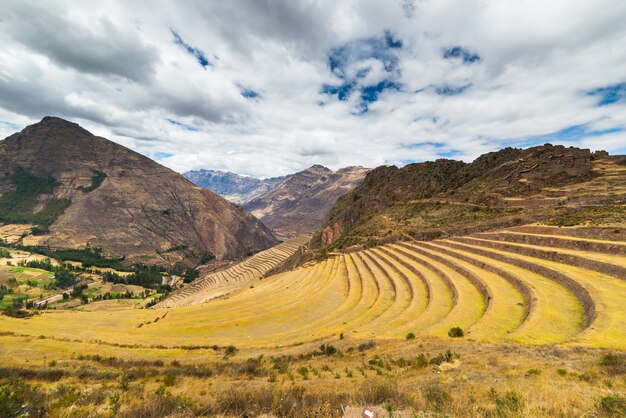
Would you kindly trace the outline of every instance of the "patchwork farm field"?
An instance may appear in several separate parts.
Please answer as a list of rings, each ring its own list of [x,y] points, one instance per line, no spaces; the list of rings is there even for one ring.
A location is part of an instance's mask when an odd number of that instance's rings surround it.
[[[452,416],[579,416],[591,411],[621,411],[598,400],[615,393],[618,404],[623,401],[626,343],[626,236],[622,227],[558,227],[531,225],[425,242],[399,242],[359,251],[333,254],[322,262],[310,262],[294,270],[262,278],[276,264],[276,255],[285,260],[293,251],[276,247],[227,270],[201,278],[151,309],[137,309],[114,300],[87,304],[83,310],[47,310],[27,319],[0,317],[0,350],[7,359],[7,374],[34,367],[48,371],[52,360],[65,381],[72,382],[78,370],[89,364],[122,380],[121,364],[138,364],[153,369],[153,374],[131,379],[161,394],[149,402],[164,402],[163,393],[178,406],[199,402],[214,406],[182,416],[252,414],[265,412],[281,415],[273,398],[290,399],[296,389],[308,394],[311,407],[322,408],[321,416],[360,416],[359,408],[345,409],[341,406],[371,404],[403,411],[452,412]],[[122,410],[133,416],[151,416],[138,405]],[[332,390],[336,379],[348,379],[349,385],[339,391]],[[207,389],[198,392],[197,385],[202,383]],[[546,401],[559,394],[561,401]],[[282,415],[297,416],[294,409]]]

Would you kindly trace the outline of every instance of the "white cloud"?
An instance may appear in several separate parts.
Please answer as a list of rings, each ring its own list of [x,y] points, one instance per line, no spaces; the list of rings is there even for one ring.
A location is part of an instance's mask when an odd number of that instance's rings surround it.
[[[464,1],[460,0],[396,1],[267,1],[124,2],[120,0],[93,4],[67,0],[43,7],[36,1],[6,1],[0,23],[0,135],[4,137],[50,113],[72,119],[94,132],[149,155],[173,154],[160,162],[180,171],[204,167],[260,176],[282,175],[318,163],[336,168],[356,164],[371,166],[452,156],[469,160],[484,152],[551,134],[572,126],[586,125],[588,134],[562,138],[562,143],[615,151],[626,149],[626,126],[626,100],[598,107],[599,97],[584,94],[592,89],[626,82],[626,3],[616,0],[578,1]],[[332,49],[369,39],[383,39],[386,30],[404,45],[392,52],[398,57],[398,72],[394,75],[403,88],[383,90],[365,114],[357,115],[362,99],[358,92],[341,102],[336,95],[321,93],[323,86],[343,83],[327,66]],[[345,65],[350,77],[365,67],[370,69],[355,89],[378,84],[388,76],[382,61],[369,56]],[[458,45],[482,57],[478,63],[442,59],[443,49]],[[175,30],[187,44],[201,51],[212,65],[205,67],[175,42],[171,30]],[[440,95],[436,89],[465,87],[461,95]],[[240,94],[243,87],[261,94],[251,101]]]

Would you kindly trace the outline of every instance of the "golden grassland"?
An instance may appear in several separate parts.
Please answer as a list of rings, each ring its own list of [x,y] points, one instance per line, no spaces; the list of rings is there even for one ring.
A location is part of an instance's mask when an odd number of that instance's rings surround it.
[[[113,301],[95,302],[83,310],[47,310],[27,319],[0,317],[0,353],[5,373],[39,386],[45,403],[62,416],[104,416],[113,413],[129,416],[270,415],[284,416],[361,416],[357,407],[369,404],[407,416],[619,416],[626,413],[624,356],[626,352],[626,244],[621,227],[592,236],[593,229],[526,226],[508,230],[426,242],[402,242],[350,253],[335,254],[324,260],[260,280],[227,296],[201,304],[165,309],[131,309]],[[71,387],[84,381],[70,408],[57,399],[60,385]],[[451,339],[448,333],[453,326],[461,328],[465,336]],[[90,403],[89,390],[99,395],[102,401]],[[302,415],[305,407],[318,412]]]
[[[593,348],[521,345],[505,343],[495,344],[425,338],[407,341],[389,340],[363,341],[347,337],[324,341],[325,353],[317,343],[279,349],[246,348],[233,353],[224,348],[189,350],[182,349],[122,348],[99,344],[77,343],[4,334],[0,340],[4,360],[0,372],[7,380],[0,387],[8,388],[29,406],[31,412],[43,408],[52,416],[116,416],[133,417],[166,416],[186,417],[199,416],[360,416],[363,406],[374,406],[382,416],[398,416],[519,417],[622,416],[626,404],[625,389],[626,355]],[[329,354],[328,347],[338,350]]]

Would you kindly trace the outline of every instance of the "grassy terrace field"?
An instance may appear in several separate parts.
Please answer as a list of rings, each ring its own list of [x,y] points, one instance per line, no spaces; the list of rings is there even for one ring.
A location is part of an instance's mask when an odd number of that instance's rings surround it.
[[[62,372],[59,379],[69,384],[89,365],[119,381],[124,378],[123,362],[137,362],[152,371],[131,375],[131,387],[141,391],[153,412],[136,403],[120,409],[129,416],[167,415],[169,405],[205,405],[204,409],[180,416],[253,414],[264,412],[297,417],[295,406],[285,413],[282,400],[295,396],[294,403],[322,409],[319,416],[340,416],[341,406],[371,404],[386,408],[468,416],[618,416],[625,411],[626,302],[626,236],[623,228],[526,226],[428,242],[399,242],[356,252],[336,254],[320,262],[258,280],[274,263],[280,247],[253,257],[245,263],[200,280],[198,300],[190,289],[170,299],[180,306],[137,310],[107,301],[91,303],[86,310],[49,310],[24,320],[0,316],[0,350],[9,374],[29,369],[50,370],[52,360]],[[207,291],[240,281],[239,290],[205,303]],[[120,394],[105,386],[107,401],[89,411],[115,408],[113,395],[135,400],[139,394]],[[449,332],[457,326],[464,336],[451,339]],[[348,379],[349,384],[336,389],[336,379]],[[346,416],[360,416],[360,409],[347,409]],[[211,370],[202,375],[201,366]]]
[[[166,300],[157,304],[156,308],[177,307],[201,303],[227,294],[250,285],[267,273],[285,261],[309,241],[309,237],[302,236],[287,241],[269,249],[260,252],[243,261],[229,268],[203,277],[177,292]]]
[[[352,338],[404,338],[410,331],[417,336],[446,338],[451,327],[461,327],[467,339],[478,341],[514,341],[528,343],[559,343],[614,348],[626,348],[626,311],[623,304],[626,299],[626,244],[618,232],[613,241],[576,237],[577,229],[571,227],[571,235],[522,234],[513,230],[427,242],[397,243],[354,253],[338,254],[319,264],[309,265],[259,281],[225,297],[200,305],[191,305],[168,309],[118,311],[108,316],[98,312],[49,311],[29,320],[0,319],[2,330],[23,334],[127,344],[176,346],[187,345],[235,345],[239,347],[278,347],[333,337],[341,333]],[[270,262],[270,257],[258,255],[244,263],[200,281],[202,286],[213,279],[218,289],[232,281],[252,279],[254,268]],[[166,307],[169,301],[179,301],[181,295],[192,295],[193,286],[161,304]],[[76,328],[78,322],[88,322],[91,326]],[[153,323],[167,311],[167,318]],[[521,235],[525,243],[516,242]]]

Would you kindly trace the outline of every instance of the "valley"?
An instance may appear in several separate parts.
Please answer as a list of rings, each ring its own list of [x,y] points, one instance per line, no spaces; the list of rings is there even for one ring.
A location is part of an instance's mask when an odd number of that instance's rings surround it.
[[[253,214],[153,163],[90,135],[67,121],[46,119],[0,146],[0,158],[20,168],[0,179],[2,225],[0,229],[0,412],[13,416],[103,416],[360,416],[367,404],[381,416],[619,416],[626,366],[626,157],[549,144],[525,149],[506,149],[481,156],[472,163],[444,160],[370,170],[351,167],[334,172],[318,165],[276,183],[270,191],[243,205]],[[82,138],[77,150],[91,142],[122,154],[122,163],[112,158],[95,173],[86,157],[79,171],[47,164],[33,149],[64,138],[68,131]],[[150,201],[141,203],[115,200],[132,189]],[[31,153],[29,158],[16,152],[17,143]],[[148,185],[143,179],[146,169],[155,169]],[[127,158],[138,175],[130,177]],[[99,215],[113,223],[107,230]],[[108,207],[115,207],[118,215],[110,217]],[[125,230],[122,245],[116,231]]]

